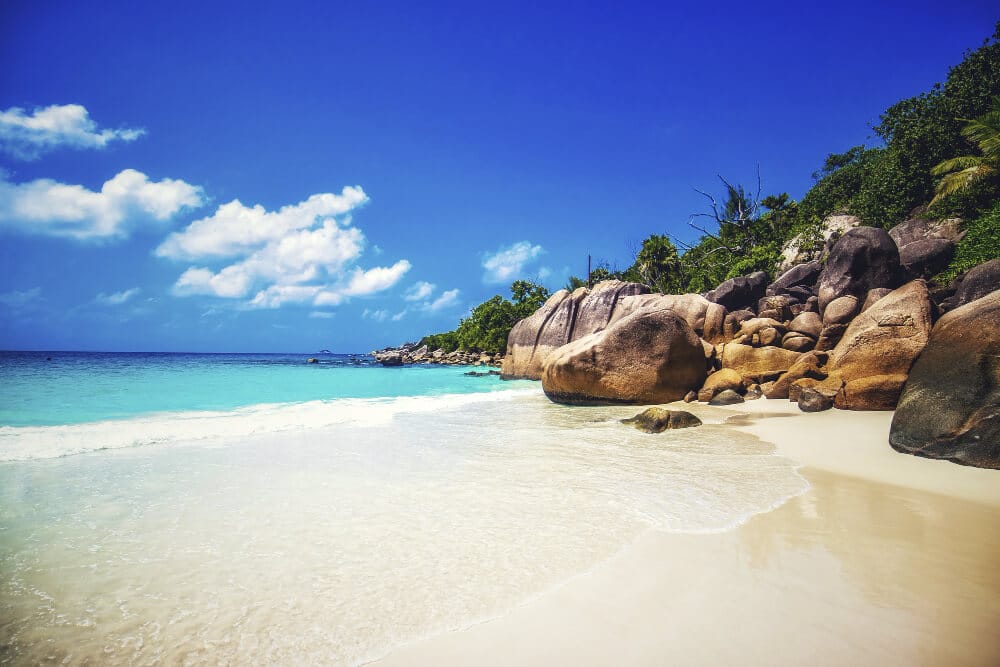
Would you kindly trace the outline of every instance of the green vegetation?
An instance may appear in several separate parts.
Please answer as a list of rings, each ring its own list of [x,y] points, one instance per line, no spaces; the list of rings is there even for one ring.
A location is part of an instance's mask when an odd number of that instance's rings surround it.
[[[915,214],[935,219],[958,216],[965,220],[966,235],[958,245],[952,265],[937,279],[947,281],[971,267],[1000,255],[1000,22],[994,35],[949,71],[945,82],[922,94],[901,101],[886,109],[873,129],[881,141],[879,146],[860,145],[829,155],[814,176],[815,183],[798,203],[784,193],[762,197],[759,176],[755,193],[722,178],[723,196],[719,199],[705,191],[709,212],[696,214],[692,226],[703,234],[697,242],[688,246],[666,235],[652,234],[642,242],[630,267],[620,272],[601,261],[589,276],[593,282],[614,278],[643,283],[655,291],[667,293],[705,292],[727,279],[760,270],[774,274],[783,244],[796,235],[802,247],[819,241],[820,224],[828,216],[841,213],[855,215],[865,224],[888,229]],[[550,294],[543,286],[519,280],[511,286],[513,301],[497,296],[477,306],[455,331],[427,336],[421,342],[433,349],[503,351],[512,325],[536,310]],[[566,286],[569,291],[588,284],[586,280],[572,275]]]
[[[517,280],[510,287],[512,299],[508,300],[497,295],[475,307],[467,318],[461,320],[457,330],[425,336],[419,343],[433,350],[441,348],[447,353],[459,349],[472,351],[495,352],[505,352],[509,332],[518,321],[529,316],[539,308],[549,296],[549,292],[545,287],[526,280]]]
[[[696,244],[682,246],[680,254],[669,237],[653,234],[644,241],[631,268],[604,276],[636,281],[662,292],[706,292],[724,280],[758,270],[774,273],[783,244],[797,234],[805,244],[817,239],[822,220],[833,214],[852,214],[867,224],[888,229],[915,214],[935,219],[958,216],[966,221],[967,236],[961,242],[952,265],[940,278],[953,277],[974,264],[998,256],[997,202],[1000,197],[1000,100],[1000,59],[1000,22],[993,36],[949,70],[946,80],[929,91],[901,101],[886,109],[873,129],[883,145],[871,147],[860,145],[828,155],[821,169],[813,174],[816,184],[796,203],[783,193],[760,198],[759,176],[756,195],[722,178],[724,196],[721,200],[704,191],[710,211],[694,215],[696,221],[706,221],[706,225],[691,224],[703,234]],[[585,280],[572,277],[569,286],[586,284]]]

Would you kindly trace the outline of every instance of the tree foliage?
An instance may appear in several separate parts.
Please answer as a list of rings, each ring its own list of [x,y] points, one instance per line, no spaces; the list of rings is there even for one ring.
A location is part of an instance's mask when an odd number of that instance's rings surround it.
[[[507,339],[510,331],[517,322],[535,312],[549,296],[549,292],[544,286],[523,280],[517,280],[511,286],[512,301],[497,295],[475,307],[467,318],[461,320],[457,329],[453,331],[425,336],[420,343],[431,349],[442,349],[447,352],[459,349],[471,351],[501,352],[506,349]]]

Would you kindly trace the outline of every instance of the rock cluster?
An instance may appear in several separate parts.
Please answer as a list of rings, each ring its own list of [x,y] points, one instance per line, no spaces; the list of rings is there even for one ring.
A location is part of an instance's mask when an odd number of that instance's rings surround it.
[[[420,346],[414,343],[405,343],[401,346],[396,348],[387,348],[369,353],[383,366],[401,366],[411,364],[430,364],[484,366],[500,366],[504,355],[498,354],[461,351],[445,352],[441,349],[430,351],[426,345]]]
[[[785,253],[785,269],[773,282],[762,272],[728,280],[706,294],[653,295],[642,285],[609,280],[591,289],[557,292],[532,316],[518,323],[511,333],[501,371],[502,377],[540,379],[547,395],[554,401],[570,403],[617,402],[650,404],[679,400],[729,404],[761,397],[794,400],[806,413],[834,408],[856,410],[898,410],[893,427],[893,444],[898,450],[1000,468],[1000,352],[996,332],[1000,330],[1000,259],[978,266],[948,287],[929,289],[925,278],[939,271],[961,236],[957,221],[932,222],[914,218],[889,231],[860,225],[857,219],[839,215],[827,221],[819,243],[807,250],[805,239]],[[930,390],[945,367],[948,387]],[[940,409],[951,410],[950,416],[937,419]]]

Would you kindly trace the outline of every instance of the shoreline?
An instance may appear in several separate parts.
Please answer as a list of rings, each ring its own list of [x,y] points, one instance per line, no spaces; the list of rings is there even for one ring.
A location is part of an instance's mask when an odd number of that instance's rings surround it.
[[[375,665],[546,664],[805,664],[1000,664],[1000,643],[990,639],[1000,622],[1000,574],[994,564],[1000,560],[1000,475],[995,471],[897,453],[886,441],[892,412],[800,412],[788,401],[762,399],[725,407],[675,403],[668,407],[692,411],[708,423],[723,423],[774,445],[776,454],[800,463],[799,473],[810,482],[809,490],[725,533],[691,534],[648,531],[613,558],[528,601],[502,617],[399,647]]]

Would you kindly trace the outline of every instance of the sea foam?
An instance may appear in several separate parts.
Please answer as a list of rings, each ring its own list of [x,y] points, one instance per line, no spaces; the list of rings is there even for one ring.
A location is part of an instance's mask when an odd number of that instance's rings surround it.
[[[502,401],[534,393],[530,388],[485,393],[355,399],[320,400],[297,403],[260,404],[227,411],[193,411],[158,413],[149,416],[52,426],[0,426],[0,462],[53,458],[102,450],[148,445],[163,445],[221,440],[235,440],[256,434],[273,433],[321,428],[339,424],[380,425],[390,422],[395,414],[420,413],[456,408],[486,402]]]

